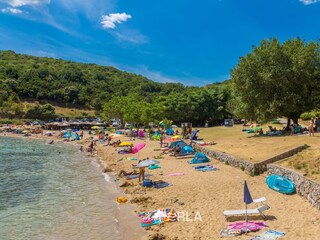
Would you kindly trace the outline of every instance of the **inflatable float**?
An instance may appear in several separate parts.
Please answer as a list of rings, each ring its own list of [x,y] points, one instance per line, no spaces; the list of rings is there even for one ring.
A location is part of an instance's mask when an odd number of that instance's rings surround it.
[[[295,191],[295,187],[293,183],[288,179],[284,177],[276,175],[271,175],[267,177],[266,182],[269,187],[274,190],[281,193],[288,194],[292,193]]]

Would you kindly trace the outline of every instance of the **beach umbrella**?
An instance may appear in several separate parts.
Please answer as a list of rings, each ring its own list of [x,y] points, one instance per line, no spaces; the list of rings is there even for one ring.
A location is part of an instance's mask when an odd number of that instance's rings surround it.
[[[170,139],[177,140],[181,138],[181,136],[180,135],[176,135],[174,136]]]
[[[99,126],[93,126],[90,128],[94,130],[99,128]]]
[[[145,147],[146,144],[144,143],[140,143],[138,144],[132,148],[132,154],[138,153],[141,149]]]
[[[123,142],[119,144],[119,147],[132,146],[134,145],[130,142]]]
[[[244,200],[245,206],[246,218],[246,222],[248,222],[247,215],[247,205],[253,202],[252,198],[247,185],[246,180],[244,183]]]
[[[151,160],[147,159],[148,160],[144,160],[142,161],[136,165],[136,168],[147,167],[151,165],[159,164],[160,162],[155,160]]]
[[[194,139],[199,131],[200,130],[196,130],[192,132],[191,137],[192,141]]]

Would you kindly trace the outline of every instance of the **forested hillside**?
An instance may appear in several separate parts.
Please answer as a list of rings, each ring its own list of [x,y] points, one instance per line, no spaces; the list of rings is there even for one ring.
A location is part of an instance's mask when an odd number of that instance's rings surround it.
[[[84,107],[95,109],[106,117],[118,117],[124,121],[144,122],[161,120],[163,118],[173,119],[177,122],[190,121],[202,124],[206,121],[216,121],[227,115],[226,103],[230,96],[229,83],[223,84],[212,84],[205,87],[187,87],[180,83],[160,83],[152,81],[142,76],[121,71],[115,68],[111,67],[80,63],[56,59],[17,54],[12,51],[0,51],[0,100],[1,114],[7,117],[22,116],[26,109],[20,109],[19,102],[26,99],[40,102],[53,101],[62,105]]]

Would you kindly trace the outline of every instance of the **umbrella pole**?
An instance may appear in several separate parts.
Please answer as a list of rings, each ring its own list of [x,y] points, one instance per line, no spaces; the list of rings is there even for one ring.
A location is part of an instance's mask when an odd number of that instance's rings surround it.
[[[247,213],[247,204],[245,204],[245,221],[248,222]]]

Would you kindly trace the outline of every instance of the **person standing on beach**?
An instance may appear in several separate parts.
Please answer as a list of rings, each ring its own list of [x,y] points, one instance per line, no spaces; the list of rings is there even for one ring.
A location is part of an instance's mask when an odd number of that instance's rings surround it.
[[[316,121],[316,131],[319,132],[320,132],[320,115],[319,115]]]
[[[314,120],[312,117],[309,123],[309,136],[314,136]]]
[[[139,182],[140,184],[142,179],[142,182],[145,178],[145,167],[141,167],[140,169],[139,167]]]
[[[162,133],[161,132],[160,139],[160,148],[162,148],[164,138],[164,134]]]

